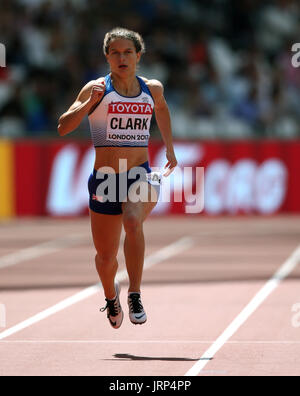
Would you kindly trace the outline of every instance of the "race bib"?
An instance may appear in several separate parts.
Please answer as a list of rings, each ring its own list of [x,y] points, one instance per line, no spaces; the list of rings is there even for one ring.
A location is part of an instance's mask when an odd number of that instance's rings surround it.
[[[110,103],[108,107],[107,130],[106,138],[110,141],[121,142],[148,142],[149,136],[150,126],[153,109],[149,103],[133,103],[119,102],[117,103]]]

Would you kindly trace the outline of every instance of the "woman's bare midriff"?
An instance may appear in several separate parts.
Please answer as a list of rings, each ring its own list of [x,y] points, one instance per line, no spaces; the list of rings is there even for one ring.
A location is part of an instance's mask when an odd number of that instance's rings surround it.
[[[138,166],[147,161],[148,161],[148,147],[96,147],[96,156],[94,168],[97,170],[103,167],[109,167],[113,169],[115,173],[125,172],[133,167]]]

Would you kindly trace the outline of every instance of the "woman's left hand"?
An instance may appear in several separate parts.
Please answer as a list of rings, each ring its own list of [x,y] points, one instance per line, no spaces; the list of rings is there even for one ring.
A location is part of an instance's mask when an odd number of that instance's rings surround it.
[[[168,168],[166,172],[163,175],[163,176],[168,177],[173,171],[177,165],[178,164],[174,151],[168,151],[167,150],[166,155],[168,161],[164,168]]]

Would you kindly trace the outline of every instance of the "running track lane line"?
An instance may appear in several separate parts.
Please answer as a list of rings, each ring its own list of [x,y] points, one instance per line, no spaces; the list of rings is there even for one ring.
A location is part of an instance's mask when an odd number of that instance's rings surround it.
[[[76,233],[57,239],[52,240],[45,242],[26,248],[17,251],[6,255],[0,258],[0,269],[9,267],[20,263],[26,261],[38,258],[42,256],[56,252],[77,244],[81,240],[82,240],[85,234]]]
[[[12,327],[0,333],[0,341],[10,336],[59,312],[99,292],[102,287],[100,283],[98,283],[81,291],[72,296],[65,299],[51,307]],[[148,269],[156,264],[176,255],[193,246],[194,240],[190,237],[184,237],[169,245],[146,257],[144,263],[144,269]],[[125,269],[117,273],[116,279],[119,281],[124,281],[127,277],[127,270]]]
[[[248,304],[233,321],[217,339],[194,365],[184,376],[197,376],[206,365],[222,347],[236,332],[241,326],[255,311],[279,285],[296,267],[300,261],[300,244],[291,255],[252,299]]]
[[[190,340],[78,340],[74,339],[66,340],[31,340],[10,340],[0,341],[0,345],[25,344],[85,344],[125,344],[172,344],[176,345],[181,344],[210,344],[215,341],[209,340],[211,341]],[[259,341],[228,341],[227,344],[238,345],[298,345],[300,344],[300,341],[278,341],[263,340]]]

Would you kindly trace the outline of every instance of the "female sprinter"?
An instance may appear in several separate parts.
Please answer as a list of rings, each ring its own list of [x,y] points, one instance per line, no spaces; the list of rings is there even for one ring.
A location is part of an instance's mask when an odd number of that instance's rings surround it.
[[[93,143],[96,151],[96,156],[93,174],[89,177],[90,209],[91,225],[94,244],[97,252],[95,260],[96,268],[103,286],[106,302],[107,316],[112,327],[116,329],[122,325],[123,313],[119,298],[119,286],[115,279],[118,267],[117,256],[120,240],[122,224],[125,232],[124,252],[129,280],[128,298],[129,318],[133,324],[143,324],[148,320],[141,301],[141,285],[144,259],[145,243],[142,224],[156,204],[160,187],[151,182],[151,169],[148,163],[148,144],[150,123],[153,110],[155,110],[156,120],[166,147],[166,176],[176,167],[177,162],[173,147],[169,110],[164,97],[162,84],[156,80],[150,80],[136,75],[137,66],[145,49],[143,40],[138,33],[122,28],[116,28],[106,34],[104,39],[103,50],[110,68],[109,74],[85,85],[70,109],[59,118],[58,132],[62,137],[77,128],[84,117],[88,115]],[[143,181],[148,180],[144,184],[148,190],[146,199],[130,199],[130,190]],[[119,181],[125,177],[125,194]],[[155,199],[149,199],[150,194],[152,198],[154,188]],[[105,195],[109,189],[112,194]],[[111,199],[112,195],[117,199]],[[145,178],[140,171],[144,172]]]

